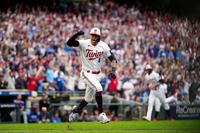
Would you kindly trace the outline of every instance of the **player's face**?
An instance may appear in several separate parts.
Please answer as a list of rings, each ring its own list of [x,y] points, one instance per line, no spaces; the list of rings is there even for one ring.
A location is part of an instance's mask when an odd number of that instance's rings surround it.
[[[99,36],[97,35],[91,35],[90,34],[91,44],[95,46],[98,42],[99,38]]]

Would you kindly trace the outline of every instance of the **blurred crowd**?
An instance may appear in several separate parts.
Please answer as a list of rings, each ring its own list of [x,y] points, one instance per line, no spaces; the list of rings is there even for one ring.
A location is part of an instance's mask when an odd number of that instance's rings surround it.
[[[124,98],[128,101],[147,102],[149,91],[143,82],[144,76],[144,68],[147,63],[151,64],[156,71],[163,75],[165,82],[168,86],[168,96],[178,93],[177,98],[177,103],[190,103],[188,96],[189,90],[192,84],[198,84],[200,80],[200,26],[199,22],[183,18],[179,18],[170,14],[164,14],[154,11],[141,11],[133,5],[120,4],[110,1],[96,1],[94,2],[86,1],[75,3],[60,3],[51,7],[39,6],[27,9],[18,5],[14,11],[8,10],[0,13],[0,89],[8,89],[13,90],[22,89],[26,89],[30,91],[35,91],[39,94],[47,94],[51,92],[70,92],[85,90],[84,85],[79,77],[79,73],[81,69],[79,58],[79,50],[68,47],[66,43],[70,36],[80,29],[87,33],[80,38],[88,38],[90,29],[95,26],[100,28],[102,33],[101,39],[110,46],[118,61],[117,74],[117,79],[114,80],[107,77],[110,67],[108,62],[105,63],[106,67],[102,68],[103,70],[101,83],[103,84],[105,94],[114,95]],[[200,104],[200,88],[196,98],[195,103]],[[55,7],[57,11],[52,11]]]

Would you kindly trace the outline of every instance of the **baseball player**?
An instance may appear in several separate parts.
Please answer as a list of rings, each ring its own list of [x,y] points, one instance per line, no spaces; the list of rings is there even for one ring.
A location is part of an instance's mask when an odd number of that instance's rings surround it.
[[[158,88],[160,92],[160,93],[164,95],[166,104],[168,104],[177,100],[176,96],[177,94],[177,93],[171,96],[166,98],[167,90],[167,85],[164,81],[164,78],[163,75],[159,81],[160,84]],[[155,121],[157,121],[158,113],[159,115],[161,105],[162,105],[159,99],[160,98],[156,98],[155,103],[155,115],[153,119]],[[169,113],[168,115],[168,119],[171,120],[173,119]]]
[[[116,69],[117,62],[115,57],[113,53],[111,51],[109,47],[105,42],[101,41],[101,34],[100,29],[95,27],[90,30],[90,39],[82,40],[77,40],[77,37],[84,34],[84,32],[80,31],[75,34],[68,40],[67,45],[71,47],[79,47],[80,52],[80,56],[82,64],[82,69],[80,75],[84,82],[86,86],[85,96],[84,98],[77,107],[73,109],[69,116],[69,121],[73,121],[76,120],[78,115],[80,115],[83,109],[88,103],[89,102],[93,100],[94,95],[98,106],[98,110],[100,114],[99,117],[99,121],[103,123],[106,123],[110,121],[110,120],[103,111],[102,93],[103,89],[100,83],[101,70],[100,69],[103,62],[107,58],[110,60],[112,69],[108,76],[111,78],[115,79],[116,77],[115,73]]]
[[[154,104],[156,100],[156,98],[159,99],[160,103],[162,104],[164,108],[167,112],[169,115],[169,105],[165,102],[166,98],[165,99],[165,94],[160,92],[159,89],[159,84],[160,86],[159,80],[160,82],[160,76],[157,72],[153,71],[153,69],[150,64],[147,64],[145,68],[146,73],[145,78],[145,82],[150,90],[149,98],[148,102],[148,106],[147,115],[143,117],[144,120],[151,121],[151,117]]]

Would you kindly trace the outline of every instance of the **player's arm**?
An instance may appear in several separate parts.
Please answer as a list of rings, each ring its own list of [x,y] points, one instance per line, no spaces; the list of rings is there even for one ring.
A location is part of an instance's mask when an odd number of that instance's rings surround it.
[[[151,82],[153,83],[148,84],[149,89],[153,90],[157,89],[160,85],[160,81],[159,83],[160,79],[160,78],[159,74],[155,74],[154,81]]]
[[[117,63],[117,61],[113,53],[110,51],[111,55],[107,58],[111,61],[111,67],[115,69],[116,69]]]
[[[158,86],[158,84],[154,83],[150,83],[152,84],[148,84],[148,88],[151,90],[155,90]]]
[[[67,45],[71,47],[78,47],[79,45],[79,43],[76,39],[77,37],[84,34],[84,32],[82,31],[80,31],[76,33],[72,36],[71,36],[67,42]]]
[[[117,61],[113,53],[110,51],[111,55],[107,58],[110,60],[112,69],[111,73],[108,75],[114,79],[116,78],[115,72],[116,70],[117,65]]]

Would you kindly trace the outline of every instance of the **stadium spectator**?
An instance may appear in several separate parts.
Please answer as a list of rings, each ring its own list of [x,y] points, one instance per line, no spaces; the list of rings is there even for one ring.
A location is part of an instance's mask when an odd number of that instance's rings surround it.
[[[54,123],[58,123],[62,122],[60,116],[59,118],[59,114],[60,113],[56,112],[51,119],[51,122]]]
[[[128,80],[124,82],[122,86],[123,91],[125,98],[127,101],[131,100],[131,97],[134,92],[134,88],[133,83],[129,80],[131,79],[126,79]]]
[[[14,102],[16,105],[18,112],[19,110],[20,118],[21,122],[27,124],[27,115],[25,105],[25,103],[22,98],[22,95],[18,95],[17,97],[18,98],[14,100]],[[16,112],[12,112],[12,114],[12,115],[16,116],[16,114],[13,114],[13,113],[17,113]]]
[[[50,105],[48,99],[44,96],[46,95],[43,95],[39,102],[39,108],[41,112],[42,110],[42,108],[46,108],[47,110],[48,111],[49,111],[49,107]]]
[[[0,89],[6,89],[8,84],[4,79],[3,76],[3,74],[0,74]]]
[[[27,85],[27,80],[25,79],[25,75],[23,73],[19,73],[18,76],[15,81],[15,88],[18,89],[26,89]]]
[[[113,115],[111,119],[112,120],[116,120],[118,117],[118,110],[119,106],[117,105],[111,105],[109,108],[111,114],[113,114]],[[119,102],[118,97],[121,95],[117,93],[115,93],[113,97],[114,98],[112,98],[110,103],[113,104],[118,104]]]
[[[7,88],[7,89],[11,90],[15,90],[15,82],[14,71],[12,71],[9,69],[7,69],[4,77],[5,81],[8,83]]]
[[[54,79],[56,86],[57,90],[61,92],[65,91],[65,83],[64,78],[61,77],[61,73],[59,71],[57,77],[54,78]]]
[[[96,107],[93,111],[93,112],[90,116],[90,120],[93,121],[98,121],[99,112],[97,108]]]
[[[31,111],[28,115],[28,123],[38,123],[39,121],[40,116],[39,111],[40,110],[36,107],[32,107],[31,110]]]
[[[27,85],[27,89],[30,91],[37,91],[37,89],[39,81],[43,79],[43,76],[40,76],[36,75],[36,72],[33,72],[31,76],[27,77],[28,84]]]
[[[50,121],[50,113],[48,111],[46,107],[42,107],[39,117],[39,123],[49,123]]]
[[[83,109],[83,110],[80,116],[80,121],[90,121],[90,119],[87,109]]]
[[[108,88],[109,95],[110,94],[115,94],[117,91],[118,82],[118,78],[114,79],[109,79],[110,83],[109,81]]]

